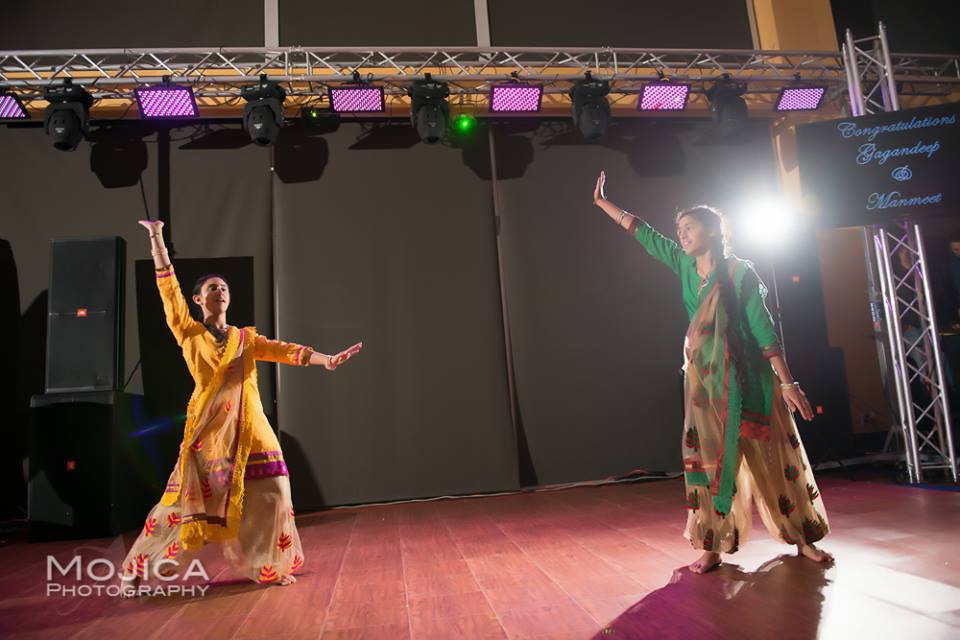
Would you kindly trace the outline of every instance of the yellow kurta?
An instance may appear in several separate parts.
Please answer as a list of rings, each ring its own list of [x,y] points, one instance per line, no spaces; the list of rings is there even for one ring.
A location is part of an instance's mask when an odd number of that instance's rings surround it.
[[[184,505],[180,536],[185,549],[196,548],[204,543],[236,538],[242,512],[245,480],[287,474],[279,442],[264,413],[259,395],[255,362],[261,360],[293,365],[308,366],[313,349],[296,344],[266,339],[252,327],[240,328],[230,326],[226,342],[219,342],[203,324],[192,317],[173,269],[157,270],[156,276],[168,325],[182,351],[188,369],[196,384],[189,402],[183,440],[177,464],[160,502],[168,506],[180,499]]]

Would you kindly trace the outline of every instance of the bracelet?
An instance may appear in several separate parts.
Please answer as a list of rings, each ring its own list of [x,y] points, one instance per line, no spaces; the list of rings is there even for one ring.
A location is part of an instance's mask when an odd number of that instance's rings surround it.
[[[799,388],[801,384],[797,381],[794,382],[790,383],[780,383],[780,387],[782,390],[786,390],[792,388]]]
[[[162,255],[166,255],[168,252],[166,248],[165,247],[158,250],[153,250],[151,251],[151,255],[155,257],[158,257]]]
[[[618,226],[622,226],[622,221],[626,213],[625,211],[621,211],[620,216],[618,220]]]

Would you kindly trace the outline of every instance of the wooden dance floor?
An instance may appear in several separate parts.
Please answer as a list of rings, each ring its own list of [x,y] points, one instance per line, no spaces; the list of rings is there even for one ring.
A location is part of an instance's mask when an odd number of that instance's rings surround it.
[[[930,490],[824,475],[819,478],[833,530],[822,546],[837,556],[830,568],[791,555],[791,548],[772,542],[755,518],[753,539],[721,569],[699,577],[684,569],[697,555],[680,535],[685,516],[681,479],[503,496],[339,510],[297,516],[307,560],[297,585],[265,588],[235,579],[212,548],[201,555],[213,582],[203,597],[154,597],[125,601],[107,596],[47,596],[46,555],[68,560],[76,553],[120,559],[132,538],[33,544],[7,539],[0,551],[0,638],[285,638],[457,639],[462,638],[587,639],[668,639],[911,638],[960,638],[960,492]]]

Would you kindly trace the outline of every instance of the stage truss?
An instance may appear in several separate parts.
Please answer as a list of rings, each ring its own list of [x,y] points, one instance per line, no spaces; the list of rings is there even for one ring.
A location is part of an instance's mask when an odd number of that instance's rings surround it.
[[[412,82],[428,73],[450,84],[452,106],[484,113],[491,84],[516,80],[544,85],[544,110],[569,109],[568,89],[587,72],[611,82],[610,102],[614,109],[636,108],[636,97],[644,83],[661,78],[692,84],[689,111],[702,111],[709,107],[703,92],[724,76],[747,85],[747,99],[752,107],[770,107],[781,88],[795,81],[828,86],[828,100],[836,102],[847,89],[845,61],[842,53],[801,51],[547,48],[504,49],[478,48],[321,48],[283,47],[269,48],[124,49],[72,51],[0,51],[0,84],[18,95],[32,113],[44,107],[43,88],[67,78],[87,89],[95,99],[93,115],[107,107],[136,115],[133,88],[169,79],[175,83],[192,85],[200,107],[220,113],[242,107],[241,87],[256,82],[262,74],[282,84],[288,94],[287,106],[324,105],[328,86],[353,82],[357,77],[384,87],[389,112],[408,110],[407,90]],[[957,57],[909,55],[894,55],[898,81],[921,94],[941,94],[960,87],[960,61]]]
[[[932,298],[926,255],[919,225],[906,221],[882,225],[875,225],[868,230],[872,240],[874,260],[867,260],[872,283],[879,281],[888,350],[880,348],[882,365],[887,369],[888,391],[891,396],[896,422],[891,428],[885,447],[886,451],[902,442],[908,478],[911,483],[923,482],[926,474],[938,470],[945,471],[953,481],[957,481],[958,473],[942,354]],[[851,113],[855,116],[900,110],[901,76],[909,62],[889,52],[885,27],[881,22],[877,36],[856,40],[848,29],[843,49]],[[921,326],[908,331],[902,321],[908,315]],[[905,272],[901,277],[893,268],[897,260]],[[940,68],[956,73],[955,66]]]

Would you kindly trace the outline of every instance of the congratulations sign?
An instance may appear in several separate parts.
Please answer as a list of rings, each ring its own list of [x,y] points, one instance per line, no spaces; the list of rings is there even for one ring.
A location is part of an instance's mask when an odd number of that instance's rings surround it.
[[[802,125],[798,128],[798,144],[801,182],[804,193],[818,202],[821,224],[828,226],[855,226],[882,223],[904,218],[919,220],[925,217],[960,214],[960,181],[958,177],[960,158],[960,104],[952,104]]]

